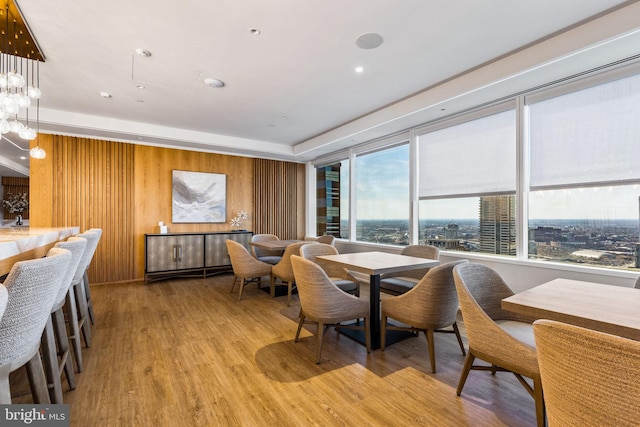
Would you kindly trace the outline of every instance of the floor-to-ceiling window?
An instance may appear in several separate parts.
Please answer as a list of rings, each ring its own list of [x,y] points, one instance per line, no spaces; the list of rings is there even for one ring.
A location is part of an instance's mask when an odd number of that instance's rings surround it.
[[[356,241],[401,245],[406,245],[410,244],[409,233],[409,143],[404,144],[357,155],[355,163],[356,169],[355,197],[356,201],[355,213],[356,217]]]
[[[479,115],[473,114],[418,131],[419,169],[418,176],[420,243],[436,246],[442,249],[516,256],[516,211],[515,207],[516,179],[516,125],[514,103],[503,106],[484,111]]]
[[[635,64],[549,86],[502,102],[412,129],[401,140],[396,137],[352,148],[340,165],[341,184],[355,192],[340,205],[342,229],[352,228],[350,237],[344,231],[341,236],[352,241],[404,245],[414,242],[435,245],[444,250],[514,257],[522,261],[530,260],[621,269],[640,269],[640,92],[640,64]],[[412,206],[417,205],[417,227],[412,227]]]
[[[569,91],[564,88],[528,98],[530,138],[529,242],[529,257],[535,259],[621,268],[640,267],[640,258],[638,254],[640,194],[640,73],[610,81]]]

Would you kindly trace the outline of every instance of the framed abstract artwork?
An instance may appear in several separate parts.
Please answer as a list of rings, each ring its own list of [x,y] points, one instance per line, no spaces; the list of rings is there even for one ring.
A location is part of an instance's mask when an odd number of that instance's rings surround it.
[[[222,174],[172,170],[172,223],[226,223],[226,175]]]

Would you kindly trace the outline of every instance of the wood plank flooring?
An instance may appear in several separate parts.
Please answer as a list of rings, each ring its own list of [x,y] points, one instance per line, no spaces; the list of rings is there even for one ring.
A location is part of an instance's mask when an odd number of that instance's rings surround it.
[[[83,350],[86,371],[77,375],[77,389],[64,392],[65,403],[70,404],[71,426],[439,426],[535,426],[534,401],[510,373],[471,372],[462,396],[457,397],[455,391],[463,359],[453,334],[436,334],[437,374],[430,373],[426,339],[421,335],[368,354],[363,346],[330,330],[325,337],[321,365],[315,365],[315,341],[310,324],[302,333],[300,342],[294,343],[299,303],[295,294],[290,307],[286,307],[286,297],[270,298],[269,294],[249,284],[240,302],[236,293],[230,294],[232,275],[221,275],[205,279],[170,280],[144,285],[140,283],[94,286],[92,292],[96,317],[91,348]],[[24,378],[18,374],[11,378],[15,388],[25,387]]]

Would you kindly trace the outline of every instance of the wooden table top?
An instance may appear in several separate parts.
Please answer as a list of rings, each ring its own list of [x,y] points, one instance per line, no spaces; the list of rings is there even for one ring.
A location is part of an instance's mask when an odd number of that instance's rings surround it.
[[[290,245],[294,243],[303,242],[303,240],[271,240],[269,241],[261,241],[251,242],[250,245],[263,249],[268,250],[284,250]],[[313,241],[309,241],[308,243],[313,243]]]
[[[503,309],[538,318],[545,318],[600,331],[640,341],[640,289],[628,288],[588,282],[565,279],[556,279],[502,300]]]
[[[439,265],[440,261],[436,260],[382,252],[373,251],[373,252],[348,253],[344,254],[318,256],[317,258],[332,262],[340,265],[352,270],[372,275],[395,272],[412,269],[429,268]]]

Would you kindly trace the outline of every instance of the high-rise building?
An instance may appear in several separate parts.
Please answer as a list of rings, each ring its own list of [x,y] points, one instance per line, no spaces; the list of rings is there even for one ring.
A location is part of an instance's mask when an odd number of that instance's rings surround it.
[[[321,236],[326,234],[340,237],[340,171],[341,163],[331,165],[317,168],[317,175],[316,179],[317,187],[317,235]]]
[[[515,195],[507,195],[505,196],[484,196],[480,197],[480,229],[479,233],[480,247],[480,252],[508,255],[516,255],[516,218]]]

